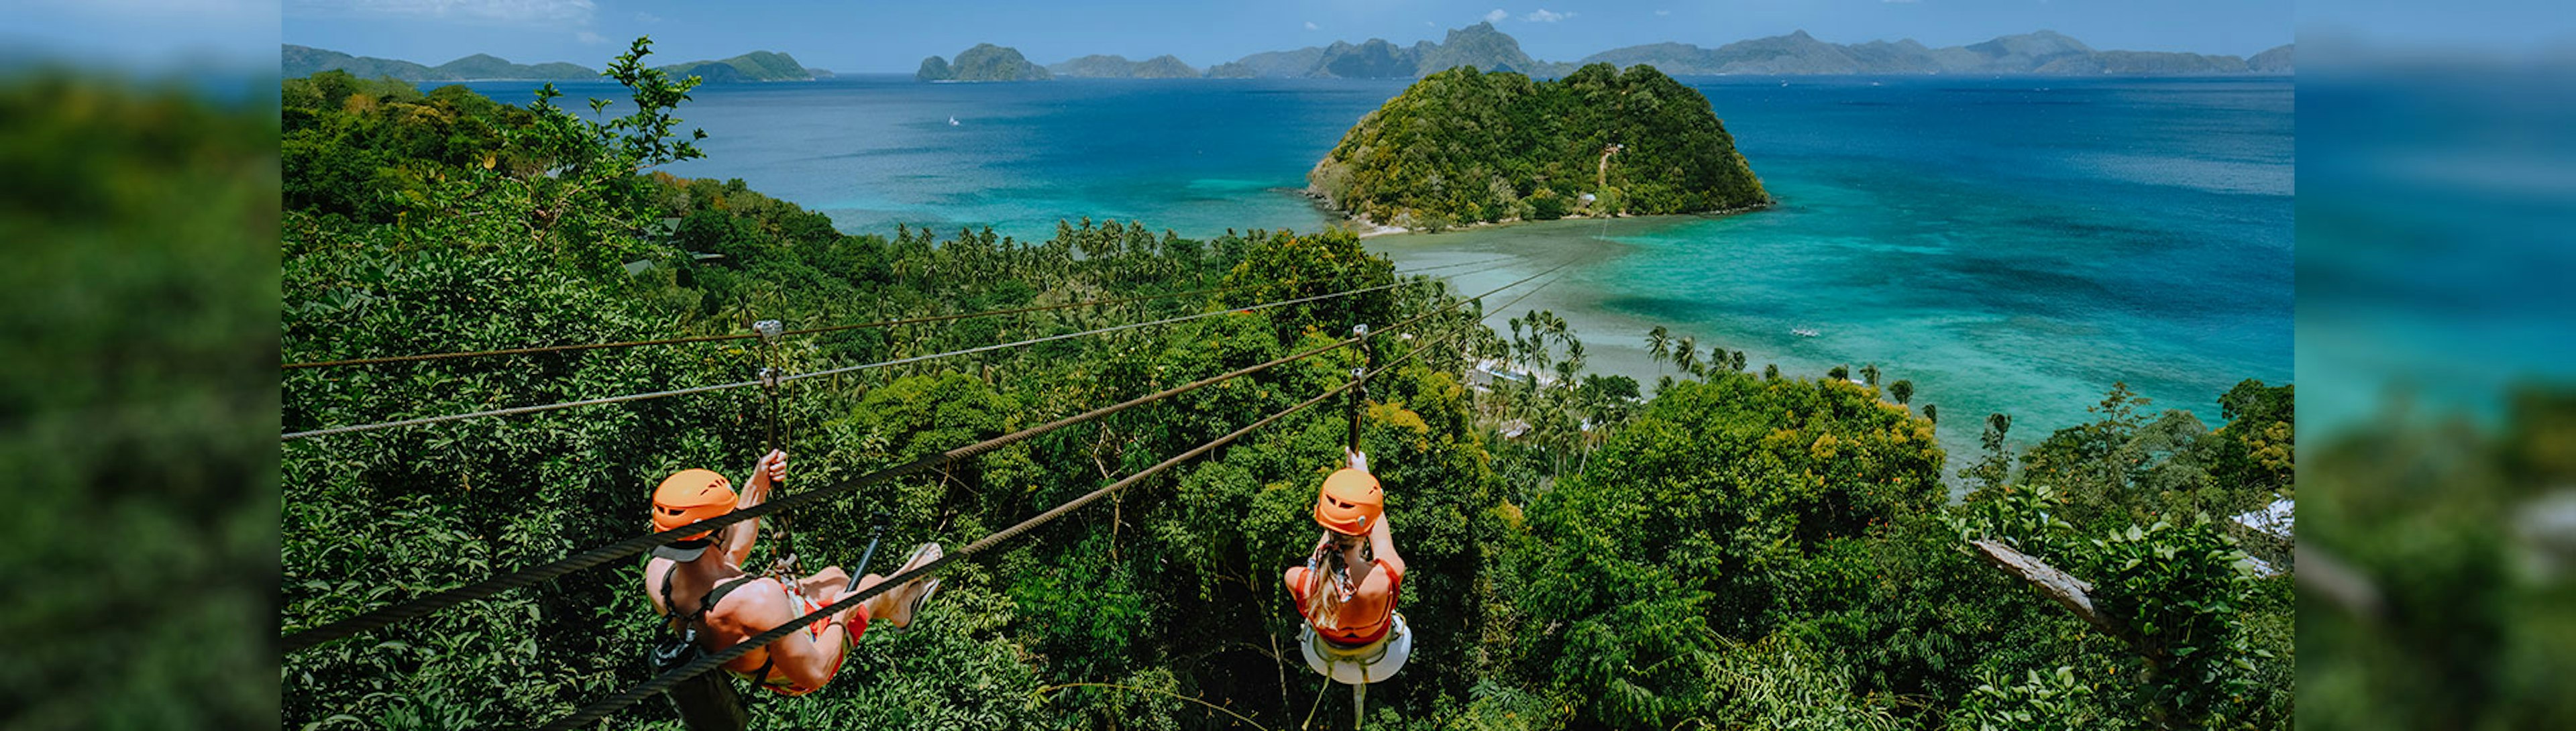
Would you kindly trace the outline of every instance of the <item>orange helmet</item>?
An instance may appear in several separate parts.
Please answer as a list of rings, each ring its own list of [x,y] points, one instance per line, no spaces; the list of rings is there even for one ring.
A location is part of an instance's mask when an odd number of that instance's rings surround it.
[[[1368,473],[1355,469],[1344,468],[1333,473],[1324,481],[1314,512],[1316,522],[1327,529],[1345,535],[1366,535],[1383,511],[1383,494],[1378,480]]]
[[[673,474],[660,483],[653,495],[652,523],[658,531],[666,531],[730,513],[736,508],[737,497],[725,476],[707,469],[687,469]],[[708,537],[712,532],[703,531],[680,539],[690,541]]]

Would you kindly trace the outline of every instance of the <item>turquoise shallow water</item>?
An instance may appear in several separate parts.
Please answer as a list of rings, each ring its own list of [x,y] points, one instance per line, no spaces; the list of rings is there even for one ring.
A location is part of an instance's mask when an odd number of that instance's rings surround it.
[[[1371,239],[1372,247],[1424,266],[1517,254],[1516,266],[1458,280],[1476,291],[1572,258],[1564,279],[1515,309],[1554,308],[1593,345],[1595,368],[1654,379],[1642,334],[1656,323],[1803,374],[1871,362],[1919,387],[1915,402],[1941,405],[1945,442],[1969,445],[1985,412],[2013,413],[2019,442],[2080,421],[2113,381],[2125,381],[2156,402],[2216,421],[2215,397],[2241,378],[2288,381],[2292,362],[2293,92],[2283,79],[1760,79],[1684,79],[1703,91],[1782,206],[1748,215],[1566,222]],[[1008,236],[1046,237],[1061,217],[1117,218],[1202,237],[1231,228],[1322,228],[1328,221],[1290,191],[1350,123],[1404,86],[1392,81],[1070,81],[1042,84],[924,84],[878,75],[817,82],[701,88],[681,116],[709,132],[708,158],[667,167],[680,176],[729,178],[831,215],[845,231],[885,231],[898,222],[947,228],[990,225]],[[504,101],[524,101],[530,83],[475,84]],[[566,85],[575,98],[612,95],[614,86]]]

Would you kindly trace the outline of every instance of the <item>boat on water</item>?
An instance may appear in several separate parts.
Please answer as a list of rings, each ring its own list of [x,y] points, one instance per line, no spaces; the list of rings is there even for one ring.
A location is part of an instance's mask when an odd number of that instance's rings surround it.
[[[951,126],[959,126],[961,123],[954,116],[948,117],[947,123]]]
[[[1812,328],[1794,328],[1790,331],[1796,336],[1813,338],[1820,336],[1820,331]]]

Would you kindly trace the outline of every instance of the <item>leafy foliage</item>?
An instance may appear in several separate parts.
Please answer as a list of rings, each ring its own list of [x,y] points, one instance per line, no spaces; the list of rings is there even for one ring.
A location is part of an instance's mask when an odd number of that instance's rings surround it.
[[[1229,287],[1226,293],[824,334],[779,342],[731,341],[288,371],[282,416],[288,430],[744,381],[766,364],[802,373],[1371,286],[1369,294],[797,381],[772,396],[755,388],[287,442],[279,624],[288,632],[636,534],[647,485],[684,466],[738,473],[767,447],[772,416],[794,460],[789,493],[1306,349],[1457,303],[1407,333],[1376,333],[1371,364],[1402,363],[1372,381],[1357,414],[1408,566],[1402,611],[1421,639],[1403,676],[1370,692],[1370,724],[1388,728],[1740,727],[1883,728],[2145,718],[2150,707],[2225,725],[2286,725],[2286,590],[2239,575],[2228,537],[2178,511],[2288,491],[2287,387],[2239,386],[2220,430],[2146,420],[2116,391],[2101,422],[2015,456],[1998,417],[1977,474],[1992,486],[1951,507],[1931,426],[1864,384],[1744,373],[1745,354],[1664,334],[1661,349],[1681,370],[1649,398],[1633,379],[1586,372],[1585,343],[1553,312],[1518,312],[1499,333],[1432,281],[1402,278],[1349,234],[1259,231],[1191,241],[1132,222],[1063,222],[1050,240],[1025,243],[983,231],[842,233],[825,217],[727,181],[678,179],[650,168],[696,154],[678,132],[689,85],[646,67],[642,41],[610,67],[634,91],[638,112],[607,123],[561,112],[548,92],[526,106],[327,73],[284,84],[283,348],[289,361],[736,333],[758,318],[804,327]],[[953,569],[917,632],[867,636],[833,685],[804,698],[757,701],[759,725],[777,728],[1208,728],[1250,720],[1281,729],[1348,695],[1303,670],[1281,574],[1313,545],[1312,488],[1337,462],[1351,425],[1339,402],[1293,417]],[[646,678],[641,649],[653,626],[636,571],[618,565],[284,658],[282,723],[298,727],[477,728],[550,717]],[[877,525],[892,546],[972,540],[1345,382],[1364,355],[1342,348],[786,515],[807,569],[852,562]],[[2167,654],[2151,678],[2124,641],[2103,636],[1960,549],[1963,531],[2003,536],[2087,576]],[[1542,93],[1640,119],[1572,129],[1654,129],[1706,117],[1704,100],[1667,95],[1659,74],[1594,69]],[[1635,173],[1599,212],[1697,200]],[[1700,171],[1676,149],[1633,140],[1611,169]],[[1501,101],[1527,80],[1464,70],[1440,78]],[[668,708],[650,703],[611,720],[611,728],[674,727]],[[1568,134],[1586,167],[1605,141]],[[1518,377],[1469,379],[1475,358]]]
[[[0,676],[6,726],[23,729],[207,729],[263,726],[276,715],[274,628],[278,452],[265,433],[275,426],[276,258],[267,246],[276,233],[276,110],[263,99],[208,100],[205,87],[26,66],[0,74],[0,215],[10,261],[0,268],[0,328],[12,350],[0,363],[0,467],[10,473],[12,507],[0,520],[15,546],[0,575],[14,587],[0,609],[10,668]]]

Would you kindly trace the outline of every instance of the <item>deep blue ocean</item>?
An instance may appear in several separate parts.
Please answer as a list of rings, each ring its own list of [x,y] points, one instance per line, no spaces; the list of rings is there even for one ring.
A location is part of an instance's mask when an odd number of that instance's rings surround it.
[[[1918,386],[1914,403],[1940,406],[1944,442],[1969,447],[1984,413],[2012,413],[2016,443],[2080,422],[2114,381],[2125,382],[2163,408],[2185,408],[2217,426],[2216,396],[2245,377],[2285,383],[2292,373],[2295,104],[2289,79],[1684,78],[1705,94],[1780,207],[1727,218],[1672,217],[1560,223],[1371,238],[1372,248],[1427,265],[1511,255],[1514,266],[1456,280],[1473,292],[1573,258],[1566,277],[1515,310],[1546,307],[1566,317],[1592,347],[1593,368],[1652,379],[1662,369],[1645,357],[1644,331],[1658,324],[1800,375],[1869,362]],[[1402,89],[1404,82],[1336,80],[1083,80],[1013,84],[925,84],[894,76],[858,76],[808,83],[702,87],[680,111],[685,127],[705,128],[707,158],[666,167],[684,177],[741,178],[753,188],[830,215],[847,232],[890,231],[897,222],[949,230],[990,225],[1005,235],[1045,238],[1061,218],[1128,219],[1191,236],[1257,228],[1322,229],[1329,221],[1290,190],[1351,123]],[[530,83],[473,84],[504,102],[526,102]],[[617,86],[562,84],[572,97],[616,97]]]

